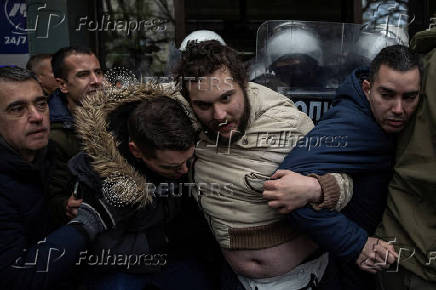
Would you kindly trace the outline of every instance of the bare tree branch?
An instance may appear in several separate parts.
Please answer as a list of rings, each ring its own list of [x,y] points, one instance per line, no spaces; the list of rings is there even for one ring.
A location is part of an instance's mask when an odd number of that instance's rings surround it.
[[[106,0],[105,3],[106,1],[106,6],[109,14],[111,15],[113,14],[113,10],[111,0]]]
[[[175,24],[175,20],[168,6],[168,4],[167,0],[153,0],[160,8],[163,14],[171,23]]]
[[[383,1],[377,0],[367,0],[366,4],[362,9],[363,12],[367,11],[370,8],[371,4],[379,3],[380,4],[384,2],[386,3],[390,0],[381,0]],[[409,2],[408,0],[395,0],[396,3],[400,4],[404,4],[404,5],[408,6]]]
[[[386,17],[392,16],[397,13],[403,11],[400,7],[400,5],[405,5],[407,8],[408,4],[408,0],[395,0],[394,2],[398,4],[397,6],[391,8],[393,9],[389,9],[387,13],[379,14],[378,14],[376,18],[370,17],[369,21],[371,25],[376,23],[381,19],[385,18]],[[385,0],[381,0],[383,1],[377,0],[368,0],[365,6],[362,10],[362,14],[366,12],[371,9],[371,4],[378,4],[377,7],[383,4],[391,4],[392,2],[393,1]]]

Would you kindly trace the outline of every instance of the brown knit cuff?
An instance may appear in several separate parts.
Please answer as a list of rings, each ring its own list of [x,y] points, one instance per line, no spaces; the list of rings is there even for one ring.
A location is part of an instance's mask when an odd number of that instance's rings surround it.
[[[243,228],[230,228],[228,232],[230,237],[230,249],[255,249],[270,248],[295,239],[300,233],[294,229],[287,220],[282,220],[268,225]]]
[[[330,174],[325,174],[321,176],[314,174],[310,174],[307,176],[313,177],[317,179],[321,187],[322,195],[320,203],[311,203],[311,206],[316,210],[321,210],[322,208],[326,208],[331,210],[335,209],[340,196],[340,188],[334,176]]]

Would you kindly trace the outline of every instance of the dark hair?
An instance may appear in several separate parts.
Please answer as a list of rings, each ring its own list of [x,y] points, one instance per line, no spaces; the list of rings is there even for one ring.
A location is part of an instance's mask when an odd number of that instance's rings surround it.
[[[65,58],[72,54],[87,54],[89,55],[94,54],[93,51],[88,48],[75,46],[69,46],[71,47],[66,47],[59,49],[56,53],[52,55],[52,59],[51,62],[53,73],[55,78],[61,78],[65,80],[66,80],[68,73],[68,68],[65,64]]]
[[[370,74],[369,76],[371,84],[375,79],[381,65],[385,65],[396,71],[407,71],[418,68],[421,77],[422,75],[422,67],[419,56],[406,46],[400,45],[393,45],[384,48],[379,52],[373,60],[370,65]]]
[[[48,59],[52,57],[52,55],[50,54],[38,54],[31,56],[29,60],[27,61],[26,68],[28,70],[33,71],[33,68],[40,62],[45,59]]]
[[[130,138],[138,147],[145,156],[149,158],[155,158],[155,150],[168,150],[183,151],[187,150],[194,145],[195,139],[195,132],[192,126],[192,123],[185,110],[177,101],[166,96],[162,96],[143,100],[130,115],[128,121],[128,130]]]
[[[182,52],[181,58],[174,72],[176,77],[177,84],[181,84],[181,92],[184,97],[189,100],[189,91],[187,90],[186,83],[189,78],[195,78],[196,80],[200,77],[204,77],[210,75],[220,68],[225,67],[229,70],[232,78],[239,84],[242,89],[245,89],[248,81],[247,71],[244,65],[240,59],[236,51],[229,47],[222,44],[216,40],[211,40],[207,41],[197,42],[192,41],[188,42],[186,50]]]
[[[15,66],[3,66],[5,67],[0,67],[0,81],[22,82],[30,80],[34,80],[37,81],[34,75],[31,71]]]

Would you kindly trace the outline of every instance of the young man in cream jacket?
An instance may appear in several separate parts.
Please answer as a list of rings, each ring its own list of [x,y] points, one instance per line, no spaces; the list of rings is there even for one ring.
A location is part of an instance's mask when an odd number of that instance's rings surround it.
[[[308,116],[297,109],[291,100],[263,86],[248,82],[245,68],[234,50],[213,40],[197,43],[190,43],[184,52],[176,72],[182,95],[189,101],[196,116],[203,127],[195,152],[197,158],[193,167],[192,176],[197,186],[194,194],[221,248],[225,258],[246,289],[297,289],[314,287],[322,277],[328,262],[327,254],[322,254],[314,242],[296,229],[286,220],[286,216],[269,207],[268,202],[262,196],[264,181],[268,180],[289,152],[296,146],[305,146],[304,136],[313,128],[313,123]],[[301,193],[299,203],[300,207],[310,204],[318,208],[340,209],[351,199],[352,181],[347,175],[333,173],[320,176],[307,176],[299,175],[295,185]]]

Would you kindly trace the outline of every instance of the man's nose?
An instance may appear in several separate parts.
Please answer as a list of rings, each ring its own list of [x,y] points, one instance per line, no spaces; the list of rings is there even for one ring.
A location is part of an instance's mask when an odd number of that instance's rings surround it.
[[[215,120],[224,120],[226,118],[227,114],[226,109],[225,111],[225,106],[221,105],[214,105],[214,116],[213,116]]]
[[[399,99],[401,100],[395,100],[392,107],[392,112],[397,115],[403,114],[404,110],[404,107],[403,100]]]
[[[42,112],[35,107],[36,106],[31,105],[29,108],[29,121],[32,122],[42,122],[44,116],[43,112]]]
[[[186,161],[180,168],[179,170],[178,168],[178,173],[183,174],[189,173],[188,172],[189,168],[188,167]]]
[[[92,74],[91,72],[90,79],[91,77],[90,83],[93,85],[100,86],[102,85],[103,77],[102,75],[98,74],[97,74],[93,72]]]

